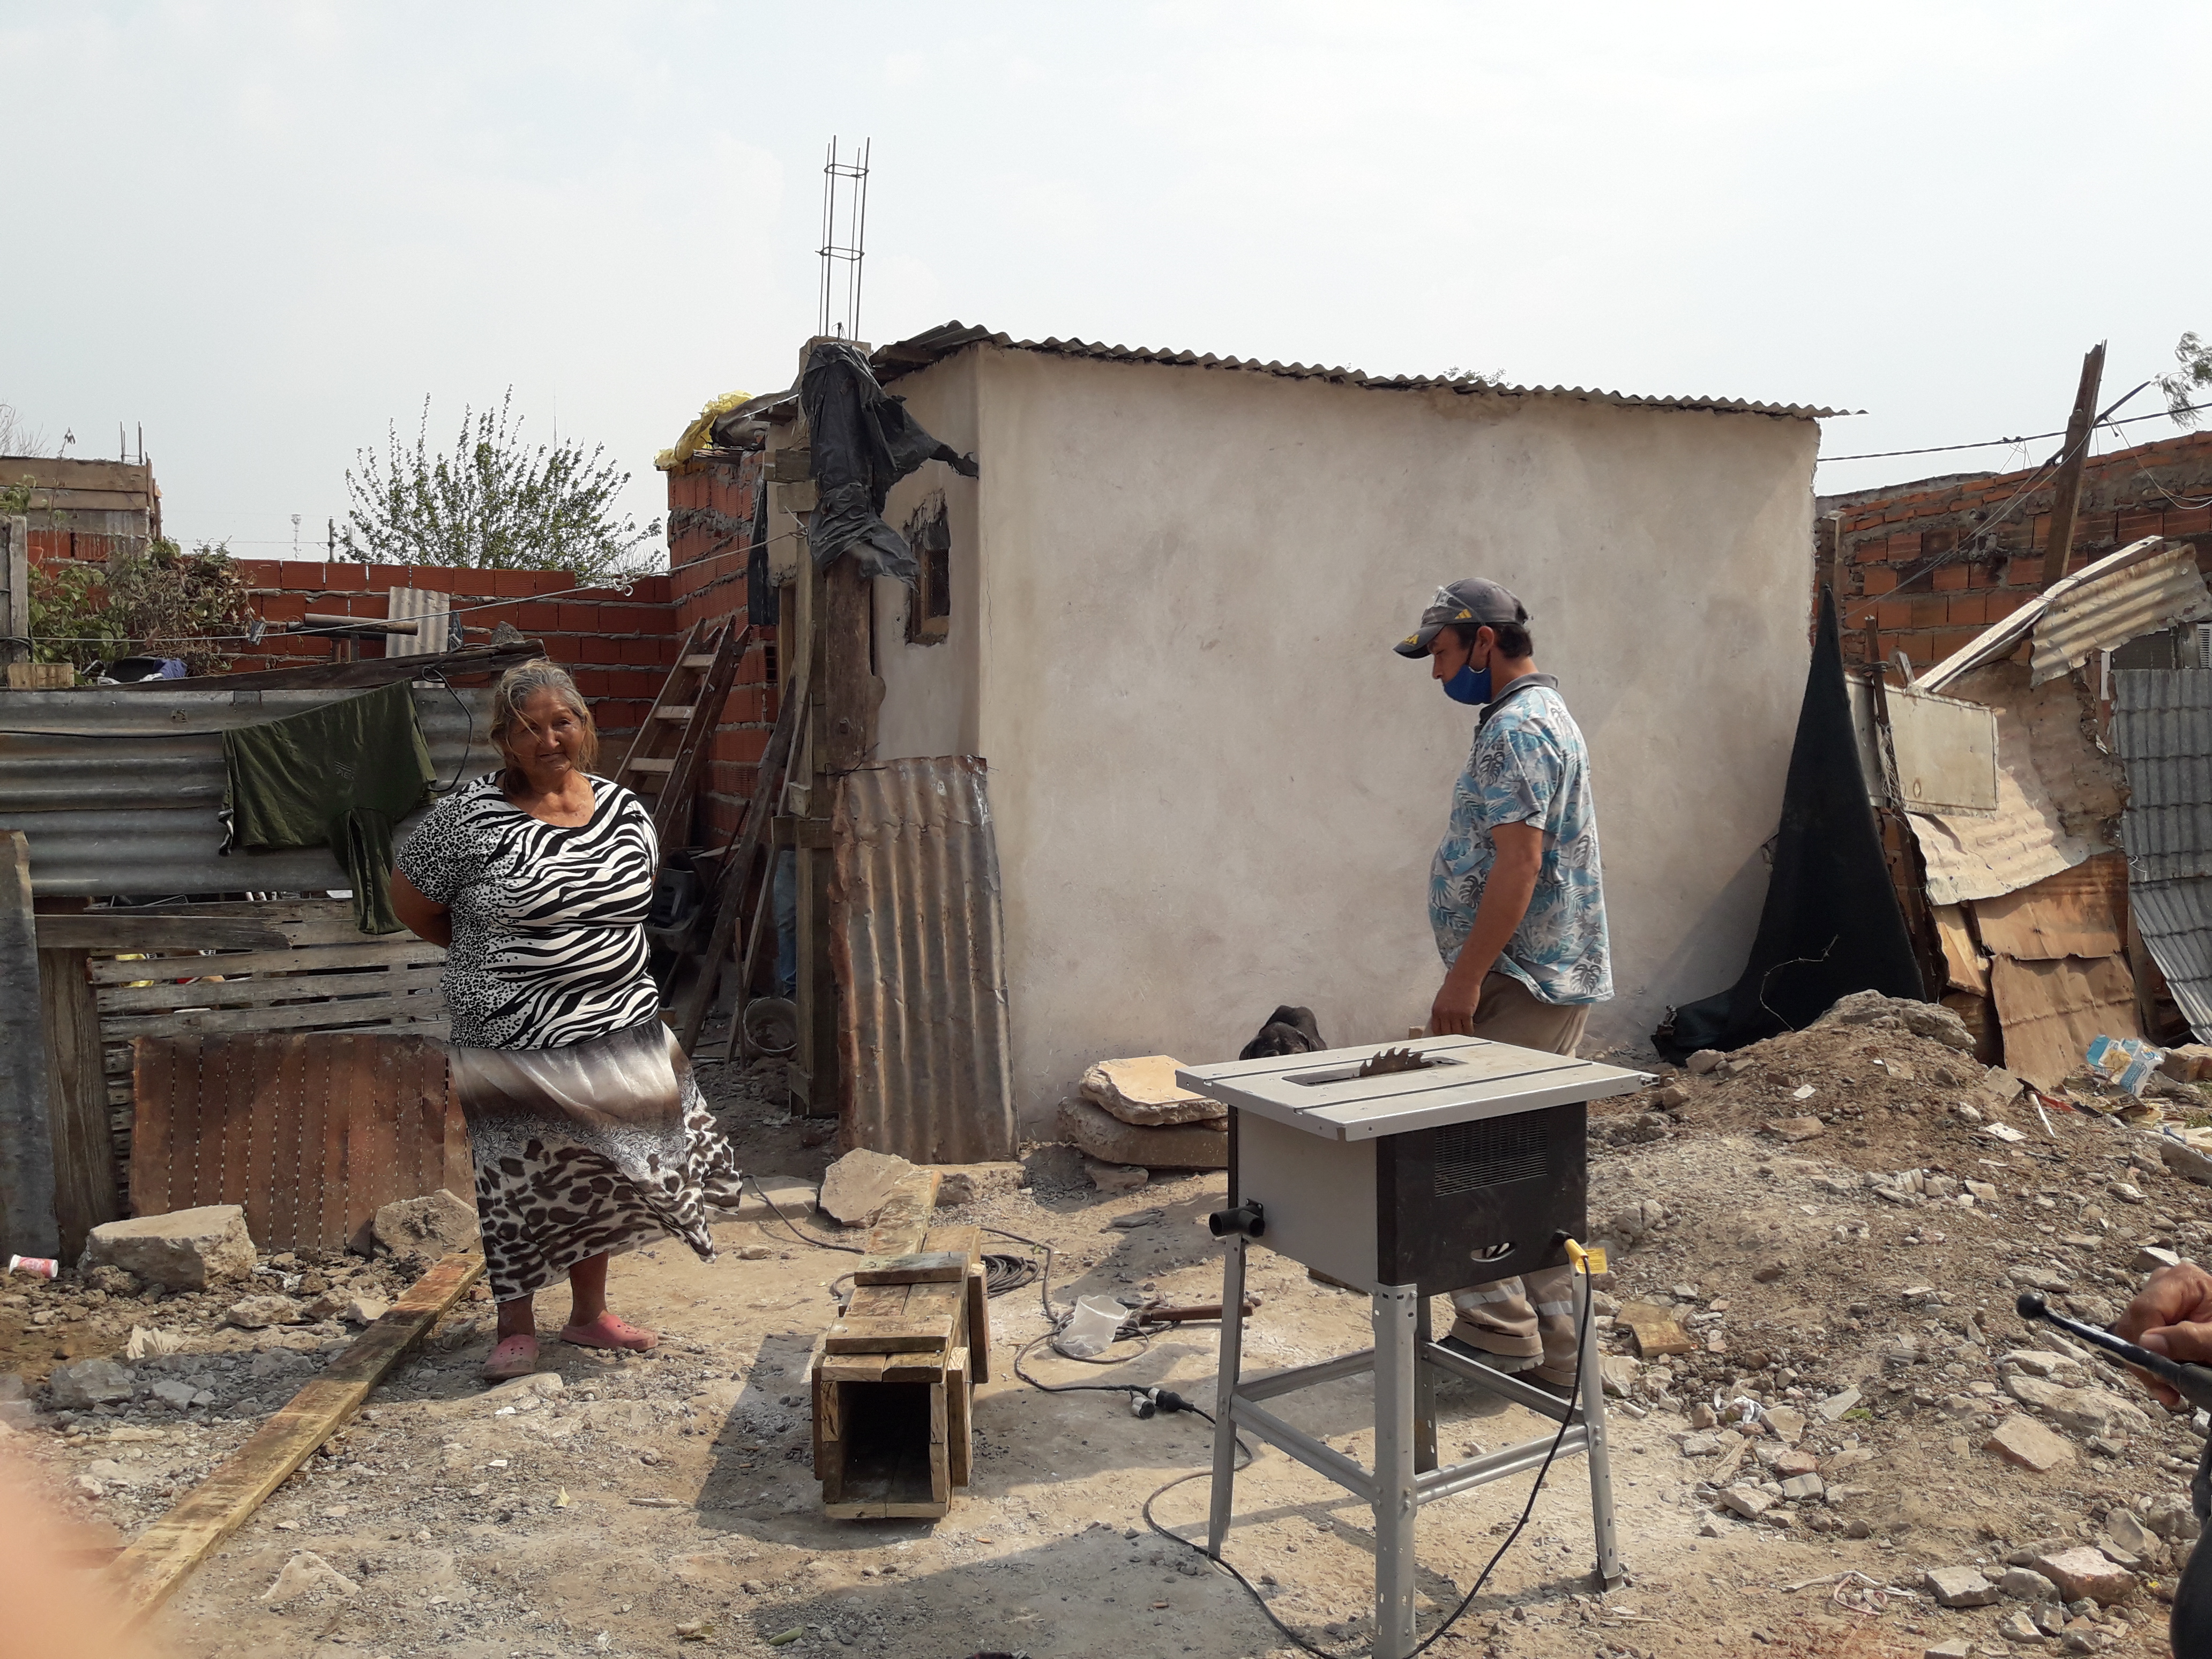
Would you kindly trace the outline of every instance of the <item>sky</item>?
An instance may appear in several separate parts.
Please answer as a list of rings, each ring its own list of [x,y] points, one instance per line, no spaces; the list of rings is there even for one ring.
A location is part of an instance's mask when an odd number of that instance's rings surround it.
[[[2212,230],[2192,216],[2197,156],[2185,93],[2212,62],[2201,7],[1856,3],[1850,7],[1462,4],[842,5],[151,3],[0,0],[0,175],[12,178],[0,270],[0,401],[73,455],[115,455],[119,425],[154,460],[169,534],[262,556],[319,545],[359,450],[414,434],[427,397],[434,447],[510,389],[526,434],[599,444],[632,477],[623,503],[642,524],[665,509],[653,459],[711,397],[785,386],[817,322],[823,159],[831,140],[872,143],[861,337],[879,343],[955,319],[1005,331],[1423,374],[1478,369],[1522,384],[1747,398],[1867,411],[1824,424],[1824,456],[2041,434],[2063,425],[2086,349],[2108,341],[2105,402],[2170,368],[2178,336],[2212,329]],[[2044,443],[1821,465],[1823,491],[2042,460]],[[2162,418],[2128,428],[2135,441],[2172,434]]]

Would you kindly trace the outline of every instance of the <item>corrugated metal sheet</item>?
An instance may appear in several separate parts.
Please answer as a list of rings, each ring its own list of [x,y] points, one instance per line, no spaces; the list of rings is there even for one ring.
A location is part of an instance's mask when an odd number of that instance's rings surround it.
[[[34,892],[40,896],[159,897],[239,891],[322,891],[345,884],[343,872],[326,850],[316,848],[219,855],[224,773],[220,732],[319,707],[357,693],[340,690],[250,691],[90,689],[0,694],[0,830],[21,830],[30,842]],[[490,769],[497,757],[489,741],[489,690],[416,690],[414,699],[441,784]]]
[[[2164,881],[2136,881],[2130,889],[2132,912],[2138,930],[2198,1042],[2212,1042],[2212,878],[2195,877]]]
[[[2016,707],[2000,707],[1996,710],[1997,807],[1994,813],[1960,814],[1912,813],[1908,816],[1924,859],[1928,898],[1935,905],[1950,904],[2012,892],[2076,866],[2101,848],[2068,828],[2063,811],[2033,763],[2028,723]]]
[[[2154,881],[2212,875],[2212,670],[2132,670],[2114,672],[2113,739],[2126,769],[2131,796],[2122,822],[2122,835],[2136,880]]]
[[[2195,547],[2181,543],[2094,581],[2051,594],[2035,625],[2031,678],[2036,685],[2069,672],[2097,651],[2114,649],[2134,638],[2212,616],[2212,596],[2197,566]]]
[[[446,592],[396,586],[388,590],[387,618],[391,620],[413,620],[419,624],[415,635],[395,635],[386,637],[386,656],[409,656],[441,653],[461,644],[460,636],[454,631],[451,597]]]
[[[1116,362],[1187,366],[1256,373],[1291,379],[1316,380],[1382,390],[1448,390],[1468,395],[1569,399],[1620,407],[1755,414],[1784,418],[1819,419],[1863,412],[1816,406],[1698,397],[1645,396],[1580,387],[1513,386],[1484,381],[1471,377],[1373,376],[1350,368],[1250,360],[1182,350],[1135,348],[1073,339],[1025,340],[955,320],[875,350],[872,361],[879,378],[887,382],[977,343],[1002,349]],[[765,416],[797,399],[796,388],[756,397],[727,418],[747,419]]]
[[[840,994],[845,1143],[933,1164],[1010,1159],[1016,1151],[1001,890],[982,759],[958,757],[898,761],[855,772],[842,780],[834,822],[831,951]]]
[[[2161,537],[2149,537],[2133,543],[2066,577],[1987,629],[1915,682],[1922,690],[1941,690],[1972,669],[2009,654],[2039,623],[2049,608],[2069,593],[2157,556],[2164,544]]]

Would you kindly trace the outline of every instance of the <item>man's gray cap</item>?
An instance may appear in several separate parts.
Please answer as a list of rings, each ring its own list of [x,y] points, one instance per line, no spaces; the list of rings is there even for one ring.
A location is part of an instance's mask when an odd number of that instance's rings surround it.
[[[1455,581],[1438,590],[1437,601],[1424,611],[1418,629],[1393,648],[1405,658],[1426,658],[1436,635],[1448,623],[1456,622],[1494,628],[1510,623],[1527,624],[1530,616],[1517,598],[1501,585],[1486,579],[1471,578]]]

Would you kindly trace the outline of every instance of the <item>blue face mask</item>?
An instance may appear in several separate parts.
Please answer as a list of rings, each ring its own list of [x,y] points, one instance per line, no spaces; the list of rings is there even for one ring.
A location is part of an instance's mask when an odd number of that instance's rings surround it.
[[[1446,696],[1458,703],[1473,706],[1486,705],[1491,700],[1492,690],[1491,670],[1486,666],[1478,672],[1474,668],[1471,661],[1442,684]]]

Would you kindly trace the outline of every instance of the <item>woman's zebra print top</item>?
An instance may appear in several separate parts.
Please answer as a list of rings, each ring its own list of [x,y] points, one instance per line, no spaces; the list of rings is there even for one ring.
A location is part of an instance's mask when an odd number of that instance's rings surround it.
[[[426,897],[450,907],[453,926],[444,981],[453,1042],[457,1046],[498,1048],[555,1048],[602,1037],[653,1018],[660,1008],[643,929],[653,892],[658,846],[649,814],[633,792],[594,775],[594,811],[586,824],[566,828],[538,819],[506,799],[496,771],[463,786],[437,803],[397,852],[395,865]]]

